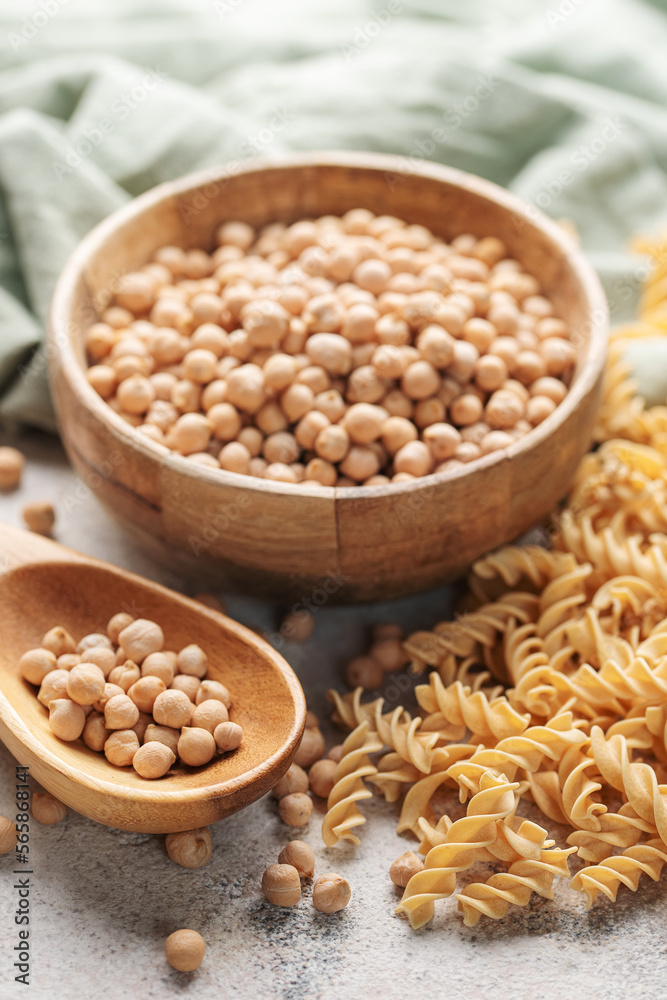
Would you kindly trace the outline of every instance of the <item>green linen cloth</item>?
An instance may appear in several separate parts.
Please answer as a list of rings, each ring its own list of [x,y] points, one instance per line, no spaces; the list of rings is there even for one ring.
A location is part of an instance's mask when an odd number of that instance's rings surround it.
[[[605,284],[614,321],[631,315],[646,265],[626,252],[629,235],[658,232],[667,221],[667,2],[658,0],[242,0],[33,0],[0,8],[0,417],[53,428],[41,341],[50,297],[60,269],[79,239],[104,216],[145,189],[189,171],[255,155],[276,156],[287,151],[343,148],[393,152],[450,164],[497,181],[555,217],[571,217]],[[650,398],[665,398],[664,345],[636,349],[635,358]]]

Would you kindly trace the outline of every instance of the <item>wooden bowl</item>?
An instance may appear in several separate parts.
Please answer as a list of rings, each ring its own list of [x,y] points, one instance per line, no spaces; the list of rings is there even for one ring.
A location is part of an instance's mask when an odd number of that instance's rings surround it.
[[[352,153],[300,154],[274,163],[251,161],[192,175],[149,191],[109,217],[85,238],[67,263],[54,294],[50,327],[51,385],[64,444],[75,468],[111,512],[172,566],[229,587],[309,603],[381,600],[420,591],[455,577],[484,552],[511,540],[549,512],[567,490],[579,460],[590,445],[606,350],[608,317],[605,298],[595,273],[571,238],[558,225],[494,184],[448,167],[424,162],[405,170],[399,157]],[[445,240],[464,232],[498,236],[538,281],[572,331],[579,358],[569,394],[550,417],[510,448],[481,458],[463,468],[405,483],[374,487],[313,490],[200,467],[135,433],[95,392],[85,379],[84,331],[110,301],[117,276],[144,263],[161,244],[212,247],[216,228],[223,220],[241,218],[254,226],[346,211],[358,205],[426,226]]]

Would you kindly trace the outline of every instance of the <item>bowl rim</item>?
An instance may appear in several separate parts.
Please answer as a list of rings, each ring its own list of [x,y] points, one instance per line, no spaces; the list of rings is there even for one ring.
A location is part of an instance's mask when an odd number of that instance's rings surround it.
[[[406,171],[402,155],[335,150],[252,158],[240,164],[234,161],[189,173],[172,181],[162,182],[112,212],[85,235],[68,258],[54,289],[48,318],[49,340],[67,371],[67,376],[82,402],[113,430],[127,446],[179,473],[200,481],[289,497],[310,497],[326,501],[377,497],[389,494],[401,497],[488,469],[540,446],[558,426],[567,420],[597,384],[604,365],[609,328],[609,307],[598,275],[574,238],[542,211],[496,183],[451,166],[412,158]],[[352,487],[307,486],[269,480],[213,468],[193,461],[137,432],[103,400],[89,384],[73,346],[71,313],[69,305],[90,258],[120,226],[163,202],[242,175],[297,168],[326,168],[330,166],[421,177],[455,186],[494,203],[539,231],[559,247],[572,270],[576,273],[589,305],[587,320],[589,344],[585,361],[560,405],[542,422],[511,445],[478,458],[458,468],[433,473],[405,482]]]

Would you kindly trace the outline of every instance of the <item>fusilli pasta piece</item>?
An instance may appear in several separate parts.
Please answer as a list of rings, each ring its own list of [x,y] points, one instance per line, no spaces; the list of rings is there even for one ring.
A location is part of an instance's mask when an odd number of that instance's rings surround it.
[[[346,739],[343,744],[341,758],[334,773],[334,785],[327,801],[327,812],[322,823],[322,835],[326,846],[332,846],[342,839],[348,840],[356,844],[360,843],[359,838],[351,832],[354,827],[364,824],[366,820],[356,803],[362,800],[372,797],[372,792],[365,787],[363,779],[376,774],[378,769],[371,763],[369,755],[382,749],[382,744],[376,733],[371,730],[367,722],[362,722]]]
[[[636,891],[642,874],[646,874],[654,881],[658,881],[663,866],[667,860],[665,844],[658,838],[644,844],[633,846],[626,849],[619,855],[609,857],[598,864],[584,868],[573,877],[571,887],[576,891],[585,893],[587,910],[591,907],[600,892],[606,895],[610,900],[615,901],[620,884],[624,885],[634,892]]]

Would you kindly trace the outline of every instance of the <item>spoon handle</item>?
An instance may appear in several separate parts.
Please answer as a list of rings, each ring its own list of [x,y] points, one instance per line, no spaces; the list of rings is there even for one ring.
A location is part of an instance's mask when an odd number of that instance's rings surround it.
[[[0,577],[20,567],[39,563],[52,562],[84,563],[88,561],[85,557],[68,549],[53,541],[38,534],[13,527],[0,522]]]

